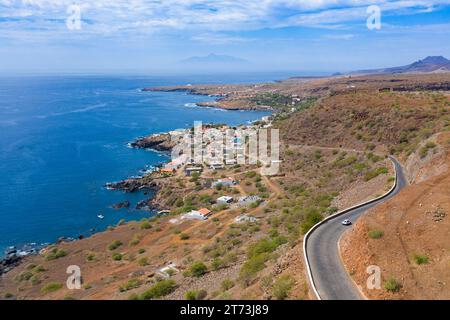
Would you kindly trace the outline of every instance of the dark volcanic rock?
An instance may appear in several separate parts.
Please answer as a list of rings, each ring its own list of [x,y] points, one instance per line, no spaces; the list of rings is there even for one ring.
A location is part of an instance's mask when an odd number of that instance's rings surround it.
[[[20,264],[22,257],[17,255],[10,255],[0,260],[0,275],[1,275],[9,271]]]
[[[133,192],[141,190],[152,189],[156,188],[155,187],[155,183],[151,181],[149,182],[141,178],[136,178],[138,179],[129,179],[117,182],[105,184],[108,189],[119,190],[121,190],[127,192]]]
[[[130,146],[136,148],[151,149],[159,151],[171,151],[174,146],[176,142],[172,141],[170,134],[160,134],[158,135],[154,135],[146,137],[140,138],[130,144]]]
[[[149,200],[143,200],[138,202],[136,206],[136,210],[141,210],[148,207],[150,209],[151,209],[153,208],[152,204],[151,199],[147,199]]]
[[[131,204],[130,201],[127,200],[113,205],[112,204],[112,208],[115,209],[129,208]]]

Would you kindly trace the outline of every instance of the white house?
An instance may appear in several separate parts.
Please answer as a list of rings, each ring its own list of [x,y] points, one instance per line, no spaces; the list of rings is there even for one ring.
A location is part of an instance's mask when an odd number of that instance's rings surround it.
[[[222,196],[218,198],[216,202],[218,203],[216,204],[229,204],[233,202],[233,197],[229,196]]]

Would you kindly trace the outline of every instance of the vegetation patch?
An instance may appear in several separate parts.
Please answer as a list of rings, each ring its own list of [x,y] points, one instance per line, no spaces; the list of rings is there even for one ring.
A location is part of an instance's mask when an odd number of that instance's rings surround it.
[[[369,238],[373,239],[377,239],[381,238],[384,234],[385,233],[381,230],[375,229],[374,230],[370,230],[368,234]]]
[[[56,282],[50,282],[41,288],[41,292],[44,293],[49,293],[54,292],[62,288],[64,286],[60,283]]]
[[[142,285],[142,281],[138,279],[130,279],[128,282],[123,285],[119,287],[119,291],[122,292],[123,292],[140,287]]]
[[[175,290],[176,286],[176,284],[174,280],[168,279],[170,280],[163,280],[158,282],[149,289],[141,294],[139,297],[142,300],[146,300],[158,298],[162,297],[171,293]]]
[[[417,265],[428,264],[429,260],[429,257],[427,255],[414,253],[413,255],[413,259],[414,261]]]
[[[44,256],[47,261],[49,261],[57,259],[63,257],[67,255],[67,252],[63,249],[59,249],[55,247],[56,248],[51,249],[50,252],[49,252]]]
[[[400,290],[402,286],[400,282],[394,278],[391,278],[384,283],[384,287],[387,291],[392,292],[394,293],[399,291]]]
[[[116,252],[112,254],[112,259],[115,261],[121,261],[123,257],[121,253],[118,253]]]
[[[419,154],[422,159],[426,157],[428,154],[430,149],[431,150],[435,148],[436,148],[436,144],[432,142],[428,142],[419,150]]]
[[[301,224],[301,228],[302,234],[306,234],[313,226],[323,220],[323,216],[319,213],[317,209],[310,209],[307,213],[304,222]]]
[[[108,246],[108,250],[112,251],[118,248],[122,245],[122,242],[119,240],[115,240]]]
[[[191,290],[187,292],[186,291],[185,298],[187,300],[201,300],[205,299],[207,295],[207,291],[202,289],[203,290]]]
[[[208,270],[207,266],[202,262],[201,261],[197,261],[192,264],[189,269],[189,274],[194,277],[199,277],[206,273]]]
[[[369,181],[378,176],[382,174],[386,174],[388,173],[388,169],[385,167],[380,167],[369,171],[365,174],[364,179],[365,181]]]
[[[282,300],[286,299],[289,295],[294,284],[295,284],[295,280],[289,275],[282,275],[277,279],[273,285],[272,291],[274,296],[277,300]]]

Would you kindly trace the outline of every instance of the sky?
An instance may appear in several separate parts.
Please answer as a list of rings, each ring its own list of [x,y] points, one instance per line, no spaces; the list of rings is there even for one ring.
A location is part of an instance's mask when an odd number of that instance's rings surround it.
[[[443,55],[450,59],[450,0],[402,0],[398,1],[340,0],[115,0],[0,0],[0,73],[128,73],[151,74],[192,72],[192,66],[179,62],[193,56],[205,56],[209,54],[226,55],[247,60],[245,64],[213,65],[206,66],[205,72],[213,72],[223,68],[228,71],[301,71],[307,74],[317,72],[342,72],[363,69],[404,65],[430,55]]]

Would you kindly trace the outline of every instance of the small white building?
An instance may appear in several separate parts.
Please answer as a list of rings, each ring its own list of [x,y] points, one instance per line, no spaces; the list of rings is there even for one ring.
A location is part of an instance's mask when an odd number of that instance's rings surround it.
[[[209,209],[205,208],[204,208],[197,210],[193,210],[189,212],[184,215],[184,218],[189,219],[206,220],[212,213]]]
[[[229,196],[222,196],[218,198],[216,202],[218,203],[216,204],[229,204],[233,202],[233,197]]]

